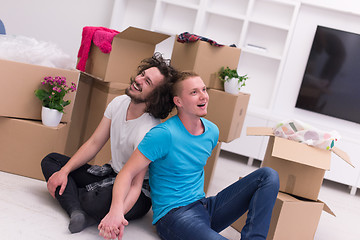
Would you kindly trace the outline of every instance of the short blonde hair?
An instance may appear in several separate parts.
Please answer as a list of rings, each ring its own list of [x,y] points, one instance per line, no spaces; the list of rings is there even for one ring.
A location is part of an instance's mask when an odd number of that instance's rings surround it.
[[[172,90],[172,95],[174,96],[178,96],[181,91],[181,88],[180,83],[185,80],[191,77],[198,77],[200,76],[196,73],[191,71],[184,71],[178,74],[180,75],[174,85],[173,83]]]

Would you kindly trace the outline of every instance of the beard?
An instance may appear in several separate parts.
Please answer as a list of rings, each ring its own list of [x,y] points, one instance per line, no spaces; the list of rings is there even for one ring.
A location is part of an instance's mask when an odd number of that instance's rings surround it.
[[[133,94],[132,93],[130,90],[130,88],[128,88],[125,90],[125,94],[130,97],[133,102],[137,104],[143,103],[147,102],[147,99],[145,98],[139,97],[141,96],[136,96]]]

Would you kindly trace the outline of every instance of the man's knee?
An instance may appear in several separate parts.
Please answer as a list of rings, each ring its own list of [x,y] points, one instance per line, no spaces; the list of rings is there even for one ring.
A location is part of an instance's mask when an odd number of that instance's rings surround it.
[[[279,179],[279,175],[277,171],[269,167],[261,167],[263,168],[259,168],[265,173],[263,173],[267,180],[269,184],[271,184],[275,188],[279,189],[280,184]]]
[[[65,156],[54,152],[47,155],[42,159],[41,164],[41,168],[46,180],[55,172],[61,169],[62,166],[65,165],[69,158]]]

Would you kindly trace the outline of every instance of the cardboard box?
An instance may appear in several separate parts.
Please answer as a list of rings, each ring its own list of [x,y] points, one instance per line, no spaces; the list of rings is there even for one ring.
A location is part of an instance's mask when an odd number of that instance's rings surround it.
[[[156,44],[157,44],[171,36],[168,35],[149,31],[133,27],[129,27],[114,37],[112,44],[112,51],[108,54],[103,53],[96,45],[92,44],[87,61],[85,71],[86,72],[102,79],[107,82],[120,82],[128,84],[130,83],[130,78],[136,75],[136,70],[139,64],[143,59],[151,57],[154,53]]]
[[[210,98],[207,111],[208,112],[206,118],[216,124],[220,130],[219,141],[224,142],[230,142],[240,136],[248,105],[250,97],[250,94],[244,93],[240,93],[236,95],[224,92],[219,90],[213,89],[209,89],[208,92]]]
[[[41,87],[41,82],[45,76],[64,76],[69,83],[73,82],[77,84],[81,72],[77,70],[67,70],[47,67],[11,61],[3,60],[0,59],[0,73],[1,77],[0,100],[0,116],[37,120],[41,120],[41,111],[42,105],[40,100],[35,96],[34,91]],[[66,106],[64,110],[65,113],[62,118],[61,122],[70,122],[75,96],[76,92],[66,94],[64,100],[71,100],[70,105]]]
[[[68,124],[61,124],[57,127],[49,127],[42,125],[41,121],[36,121],[2,117],[0,117],[0,170],[11,173],[33,178],[37,179],[44,180],[40,164],[42,159],[49,153],[54,152],[64,153],[69,126]]]
[[[217,160],[219,156],[221,149],[221,142],[218,142],[218,143],[214,149],[213,150],[211,155],[208,159],[206,164],[204,168],[204,192],[206,193],[208,190],[213,174],[216,166]]]
[[[267,240],[313,240],[320,218],[321,214],[323,210],[335,216],[335,215],[326,204],[320,201],[315,201],[300,199],[294,197],[285,193],[279,192],[273,210]],[[247,212],[231,225],[240,233],[245,223],[247,216]]]
[[[79,81],[76,96],[74,103],[73,112],[69,129],[68,139],[66,143],[65,155],[69,156],[73,156],[75,153],[81,146],[84,141],[84,136],[86,128],[86,123],[88,118],[88,114],[90,105],[91,95],[93,84],[95,77],[86,73],[82,72]]]
[[[222,67],[228,67],[233,69],[237,69],[239,61],[240,55],[241,50],[238,48],[226,46],[219,47],[211,45],[207,42],[203,41],[199,41],[187,43],[181,43],[176,40],[174,44],[171,60],[171,64],[179,70],[183,71],[190,70],[195,72],[200,75],[207,87],[211,88],[210,80],[211,74],[217,73]]]
[[[84,133],[82,140],[81,145],[87,140],[88,140],[96,129],[98,125],[103,117],[107,106],[114,98],[125,93],[125,89],[130,85],[117,82],[103,82],[100,80],[94,79],[93,81],[92,90],[89,102],[87,117],[86,121],[84,124],[85,128]],[[108,163],[111,158],[111,154],[110,139],[90,163],[94,164],[101,165]]]
[[[280,183],[280,191],[316,201],[324,178],[325,171],[330,169],[331,153],[332,151],[351,165],[349,158],[346,153],[335,147],[330,151],[317,148],[301,143],[274,136],[272,128],[250,127],[247,130],[247,135],[253,135],[270,136],[267,148],[262,165],[270,167],[277,171],[279,173]]]

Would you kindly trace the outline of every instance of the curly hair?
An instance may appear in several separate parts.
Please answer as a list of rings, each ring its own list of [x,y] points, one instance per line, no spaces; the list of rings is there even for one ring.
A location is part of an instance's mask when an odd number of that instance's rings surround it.
[[[153,90],[146,100],[146,107],[145,112],[147,112],[156,118],[165,119],[173,109],[175,105],[173,101],[172,86],[176,81],[178,77],[179,72],[174,68],[170,64],[170,60],[164,59],[160,53],[156,52],[152,57],[142,60],[138,68],[138,74],[142,73],[143,71],[152,67],[156,67],[164,77],[164,81],[158,86]]]

